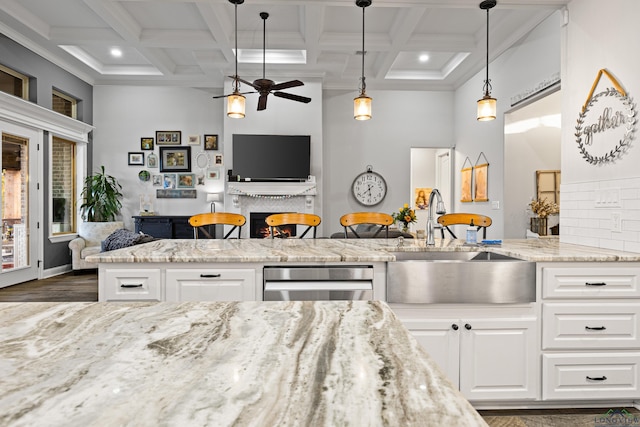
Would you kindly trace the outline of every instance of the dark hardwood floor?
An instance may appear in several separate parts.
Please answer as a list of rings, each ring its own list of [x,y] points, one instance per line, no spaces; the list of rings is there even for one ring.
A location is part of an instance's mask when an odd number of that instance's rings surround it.
[[[483,410],[479,411],[489,426],[496,427],[590,427],[601,425],[610,425],[605,422],[606,412],[612,409],[614,413],[616,425],[635,426],[640,427],[640,422],[626,421],[621,418],[627,413],[640,417],[640,411],[634,408],[597,408],[593,409],[564,409],[542,410]],[[0,289],[0,302],[90,302],[98,300],[97,271],[87,271],[80,274],[69,273],[42,280],[36,280]]]
[[[0,302],[71,302],[98,301],[97,270],[88,270],[78,274],[68,273],[41,280],[35,280],[7,287],[0,289]]]

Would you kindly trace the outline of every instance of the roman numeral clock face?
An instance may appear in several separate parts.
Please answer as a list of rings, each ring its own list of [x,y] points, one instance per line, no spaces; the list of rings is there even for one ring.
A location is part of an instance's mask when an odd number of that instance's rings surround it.
[[[356,177],[352,185],[352,192],[356,200],[361,204],[367,206],[371,206],[379,204],[385,198],[387,191],[387,187],[386,182],[382,176],[375,172],[368,171],[360,174]]]

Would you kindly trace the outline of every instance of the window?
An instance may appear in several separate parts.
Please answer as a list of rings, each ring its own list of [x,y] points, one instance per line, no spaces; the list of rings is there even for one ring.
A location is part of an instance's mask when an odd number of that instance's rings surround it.
[[[52,235],[58,235],[76,232],[75,216],[76,208],[76,181],[75,177],[76,145],[74,142],[53,136],[51,155],[51,194],[52,202],[50,206],[50,218],[51,224],[50,231]]]
[[[28,85],[29,81],[28,77],[17,72],[9,68],[0,65],[0,91],[16,96],[23,99],[28,100]]]
[[[52,107],[53,111],[57,112],[66,116],[76,119],[77,117],[77,100],[56,90],[53,90],[52,95]]]

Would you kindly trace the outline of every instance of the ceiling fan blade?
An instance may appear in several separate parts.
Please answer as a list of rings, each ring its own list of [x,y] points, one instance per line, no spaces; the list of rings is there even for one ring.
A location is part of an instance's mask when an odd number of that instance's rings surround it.
[[[311,100],[311,98],[301,96],[288,93],[284,92],[273,92],[273,95],[279,97],[296,101],[305,103],[309,103]]]
[[[265,110],[267,105],[267,98],[268,94],[266,92],[265,94],[261,94],[259,98],[258,105],[257,109],[258,111]]]
[[[298,80],[291,80],[293,81],[289,81],[281,83],[276,84],[271,87],[271,90],[278,90],[290,88],[294,87],[303,86],[304,84],[302,81]]]
[[[255,85],[251,82],[245,80],[238,77],[237,80],[243,83],[252,87],[257,90],[261,89]]]

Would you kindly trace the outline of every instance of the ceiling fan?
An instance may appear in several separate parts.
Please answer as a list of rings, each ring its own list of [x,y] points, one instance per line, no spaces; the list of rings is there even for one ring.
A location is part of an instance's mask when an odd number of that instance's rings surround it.
[[[277,84],[273,81],[265,77],[266,51],[266,20],[270,15],[266,12],[261,12],[260,16],[263,20],[263,77],[256,80],[252,83],[242,79],[236,76],[237,80],[252,87],[260,94],[257,110],[265,110],[267,105],[267,97],[271,92],[275,96],[299,102],[307,103],[311,102],[311,98],[283,92],[280,90],[305,85],[301,80],[293,80]]]

